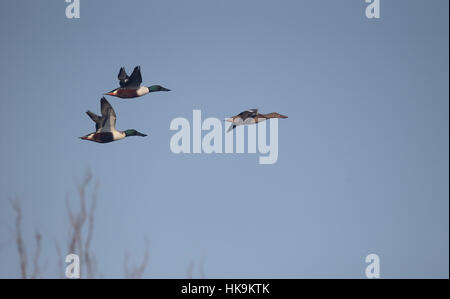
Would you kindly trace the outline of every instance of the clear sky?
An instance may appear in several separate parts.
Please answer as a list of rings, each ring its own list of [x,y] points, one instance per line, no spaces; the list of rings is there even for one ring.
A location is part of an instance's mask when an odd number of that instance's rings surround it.
[[[142,257],[146,237],[150,243],[150,260],[144,278],[184,278],[192,260],[196,278],[202,260],[207,278],[364,278],[365,257],[372,252],[380,256],[382,278],[449,277],[449,250],[449,6],[448,0],[381,0],[381,20],[366,19],[364,0],[340,1],[327,0],[239,1],[137,1],[81,0],[81,19],[66,19],[64,1],[0,1],[1,128],[0,191],[0,277],[20,277],[18,255],[13,240],[14,215],[7,199],[20,198],[24,212],[23,231],[29,254],[33,251],[33,234],[37,228],[43,235],[43,275],[55,277],[58,263],[54,243],[57,239],[64,248],[67,239],[66,196],[76,203],[76,185],[89,167],[100,184],[93,245],[102,277],[123,277],[123,259],[125,250],[137,261]],[[249,108],[258,108],[264,113],[275,111],[290,117],[279,121],[279,156],[275,165],[260,165],[256,154],[173,154],[170,150],[170,121],[177,117],[192,118],[192,109],[201,109],[203,117],[227,118]],[[149,135],[145,138],[133,137],[110,144],[97,144],[76,138],[93,131],[93,123],[84,113],[88,109],[98,113],[101,94],[116,88],[119,68],[124,65],[128,71],[140,64],[145,85],[159,84],[172,89],[133,100],[108,99],[116,111],[118,129],[134,128]]]

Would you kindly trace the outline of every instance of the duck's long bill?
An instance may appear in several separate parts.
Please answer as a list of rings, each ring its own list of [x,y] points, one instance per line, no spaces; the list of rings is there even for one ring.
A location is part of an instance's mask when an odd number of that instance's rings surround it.
[[[108,93],[104,93],[104,95],[107,95],[114,96],[114,93],[112,92],[106,92]]]
[[[141,133],[137,131],[136,132],[136,136],[146,137],[147,135],[148,134]]]
[[[283,115],[279,114],[281,115],[278,117],[283,118],[288,118],[288,116]]]

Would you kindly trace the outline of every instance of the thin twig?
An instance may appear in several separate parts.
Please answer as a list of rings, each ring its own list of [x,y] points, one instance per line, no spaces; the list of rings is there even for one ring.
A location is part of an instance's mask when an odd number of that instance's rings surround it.
[[[35,234],[36,245],[36,249],[35,254],[33,260],[33,272],[31,278],[35,279],[39,276],[40,272],[39,261],[41,253],[41,241],[42,237],[40,233],[37,230]]]
[[[129,256],[127,252],[125,253],[124,262],[124,273],[126,278],[136,279],[144,277],[143,276],[146,268],[148,264],[149,256],[149,246],[147,238],[145,241],[146,244],[143,258],[139,266],[137,266],[133,263],[130,268],[129,265]]]
[[[22,212],[20,204],[21,203],[17,200],[11,200],[10,202],[13,209],[16,213],[16,239],[17,249],[19,254],[20,264],[21,276],[23,279],[27,278],[27,259],[26,250],[22,237],[22,230],[21,226],[22,216]]]

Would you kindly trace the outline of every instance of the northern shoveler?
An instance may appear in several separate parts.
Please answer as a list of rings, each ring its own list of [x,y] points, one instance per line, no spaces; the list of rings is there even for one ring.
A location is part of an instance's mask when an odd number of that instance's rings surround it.
[[[126,72],[124,67],[121,68],[118,75],[118,79],[121,86],[105,94],[106,95],[115,96],[121,98],[133,98],[142,96],[151,92],[164,91],[170,91],[170,89],[165,88],[159,85],[153,85],[149,87],[141,86],[142,80],[140,66],[136,66],[131,75],[132,76],[128,76]]]
[[[258,109],[250,109],[245,111],[244,111],[237,115],[227,119],[225,120],[232,123],[232,124],[227,131],[228,132],[232,131],[235,128],[240,125],[253,124],[264,121],[268,119],[275,118],[288,118],[287,116],[274,112],[267,114],[262,114],[258,113]]]
[[[96,132],[80,137],[81,139],[86,140],[92,141],[100,143],[107,143],[125,138],[131,136],[139,136],[144,137],[148,135],[143,134],[133,129],[131,129],[124,131],[120,131],[116,130],[115,126],[116,122],[116,115],[114,110],[108,101],[104,97],[100,100],[101,106],[101,117],[90,111],[86,112],[91,119],[96,123]]]

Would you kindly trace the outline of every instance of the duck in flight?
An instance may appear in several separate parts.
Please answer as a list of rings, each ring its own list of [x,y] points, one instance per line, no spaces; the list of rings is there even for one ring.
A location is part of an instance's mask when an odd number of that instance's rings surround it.
[[[121,98],[133,98],[142,96],[147,94],[151,92],[164,91],[170,91],[170,89],[165,88],[159,85],[153,85],[149,87],[141,86],[142,80],[140,66],[136,66],[130,77],[126,72],[124,66],[120,70],[118,76],[120,87],[113,90],[104,94],[106,95],[115,96]]]
[[[104,97],[100,100],[101,106],[101,117],[90,111],[86,112],[91,119],[95,122],[96,126],[96,131],[80,138],[84,140],[87,140],[99,143],[107,143],[125,138],[126,137],[135,136],[139,136],[144,137],[148,135],[143,134],[133,129],[131,129],[124,131],[119,131],[115,128],[116,120],[116,115],[114,110],[108,101]]]
[[[227,131],[228,132],[232,131],[235,128],[240,125],[253,124],[264,121],[268,119],[275,118],[288,118],[287,116],[274,112],[267,114],[262,114],[258,113],[258,109],[250,109],[245,111],[244,111],[237,115],[227,119],[225,120],[232,123],[232,124]]]

